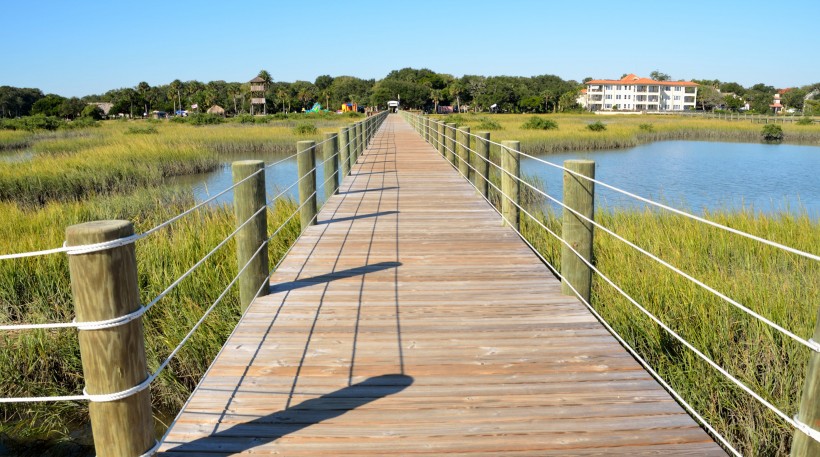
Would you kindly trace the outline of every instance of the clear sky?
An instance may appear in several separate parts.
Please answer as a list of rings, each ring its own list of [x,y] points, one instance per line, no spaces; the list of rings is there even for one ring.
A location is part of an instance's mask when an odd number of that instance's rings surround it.
[[[761,82],[780,88],[820,82],[820,0],[766,1],[753,0],[621,1],[475,0],[287,1],[67,0],[0,0],[0,50],[0,85],[36,88],[66,96],[83,96],[121,87],[133,87],[143,80],[154,86],[179,79],[247,81],[266,68],[276,81],[313,80],[320,74],[380,79],[391,70],[405,67],[424,68],[457,76],[465,74],[530,76],[551,73],[566,79],[617,78],[626,72],[646,76],[655,68],[677,79],[715,79],[738,82],[745,86]]]

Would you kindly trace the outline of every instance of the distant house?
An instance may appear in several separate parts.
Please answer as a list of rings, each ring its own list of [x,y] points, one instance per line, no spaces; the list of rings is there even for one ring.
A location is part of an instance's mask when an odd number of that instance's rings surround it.
[[[785,89],[781,89],[777,91],[774,95],[772,104],[768,105],[773,109],[774,114],[778,114],[784,111],[784,107],[781,103],[781,98],[784,94],[790,90],[790,87]]]
[[[451,114],[454,112],[454,108],[451,106],[439,105],[437,108],[437,114]]]
[[[207,111],[208,115],[209,114],[217,115],[225,117],[225,109],[218,105],[212,105]]]
[[[683,111],[695,108],[698,84],[686,81],[658,81],[629,74],[618,80],[593,80],[586,82],[587,90],[586,98],[587,108],[591,111],[613,110],[628,111]]]
[[[576,99],[576,103],[583,108],[586,109],[588,104],[587,97],[588,90],[586,89],[581,89],[579,94],[577,98]]]

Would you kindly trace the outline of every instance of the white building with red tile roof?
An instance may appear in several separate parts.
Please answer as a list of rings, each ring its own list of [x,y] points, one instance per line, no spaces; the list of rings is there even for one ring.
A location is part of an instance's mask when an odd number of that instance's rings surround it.
[[[592,111],[607,111],[611,110],[630,111],[681,111],[694,109],[696,105],[697,89],[698,85],[692,82],[684,81],[659,81],[630,74],[618,80],[592,80],[585,83],[587,87],[586,100],[586,108]]]

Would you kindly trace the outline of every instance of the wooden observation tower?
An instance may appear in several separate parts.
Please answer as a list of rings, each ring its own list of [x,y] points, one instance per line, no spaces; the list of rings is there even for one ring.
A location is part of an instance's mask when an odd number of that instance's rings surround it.
[[[249,81],[250,85],[251,99],[250,111],[251,115],[255,114],[254,108],[258,105],[262,105],[262,114],[266,114],[266,102],[265,95],[267,87],[267,82],[261,77],[258,76]]]

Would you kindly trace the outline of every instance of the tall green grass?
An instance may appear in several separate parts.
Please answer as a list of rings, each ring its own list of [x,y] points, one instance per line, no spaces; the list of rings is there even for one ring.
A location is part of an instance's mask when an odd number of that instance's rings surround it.
[[[810,351],[604,232],[595,232],[594,264],[625,291],[705,354],[789,415],[797,413],[807,363]],[[820,267],[817,263],[679,216],[650,211],[623,210],[596,212],[598,222],[752,309],[806,339],[811,338],[820,297]],[[591,302],[602,315],[658,372],[678,392],[744,455],[784,455],[788,453],[793,430],[659,327],[603,280],[595,275]],[[749,211],[733,212],[716,211],[705,215],[711,220],[806,251],[815,252],[820,244],[820,222],[786,213],[770,216]],[[522,232],[546,258],[560,270],[561,245],[530,219],[522,214]],[[557,233],[561,233],[560,215],[547,211],[539,213],[539,220]]]
[[[14,203],[0,203],[4,217],[0,222],[0,252],[16,252],[60,246],[66,225],[100,219],[130,219],[140,233],[194,205],[191,194],[157,189],[124,196],[105,197],[83,202],[49,203],[35,211]],[[0,396],[45,396],[78,394],[83,385],[76,330],[37,330],[0,333]],[[141,301],[146,304],[229,234],[236,225],[231,207],[208,207],[136,243]],[[232,240],[146,314],[144,321],[149,368],[154,371],[236,274],[235,246]],[[69,322],[73,316],[66,256],[59,254],[42,257],[1,261],[0,269],[0,323]],[[184,402],[237,322],[239,313],[237,293],[233,289],[152,387],[153,405],[157,419],[172,417]],[[87,425],[87,403],[58,402],[0,405],[0,442],[12,449],[43,449],[53,441],[45,441],[42,448],[35,446],[39,439],[64,440]],[[271,243],[268,251],[272,262],[279,261],[299,232],[298,218],[293,218]],[[296,208],[292,201],[279,201],[269,212],[269,232],[273,232]]]

